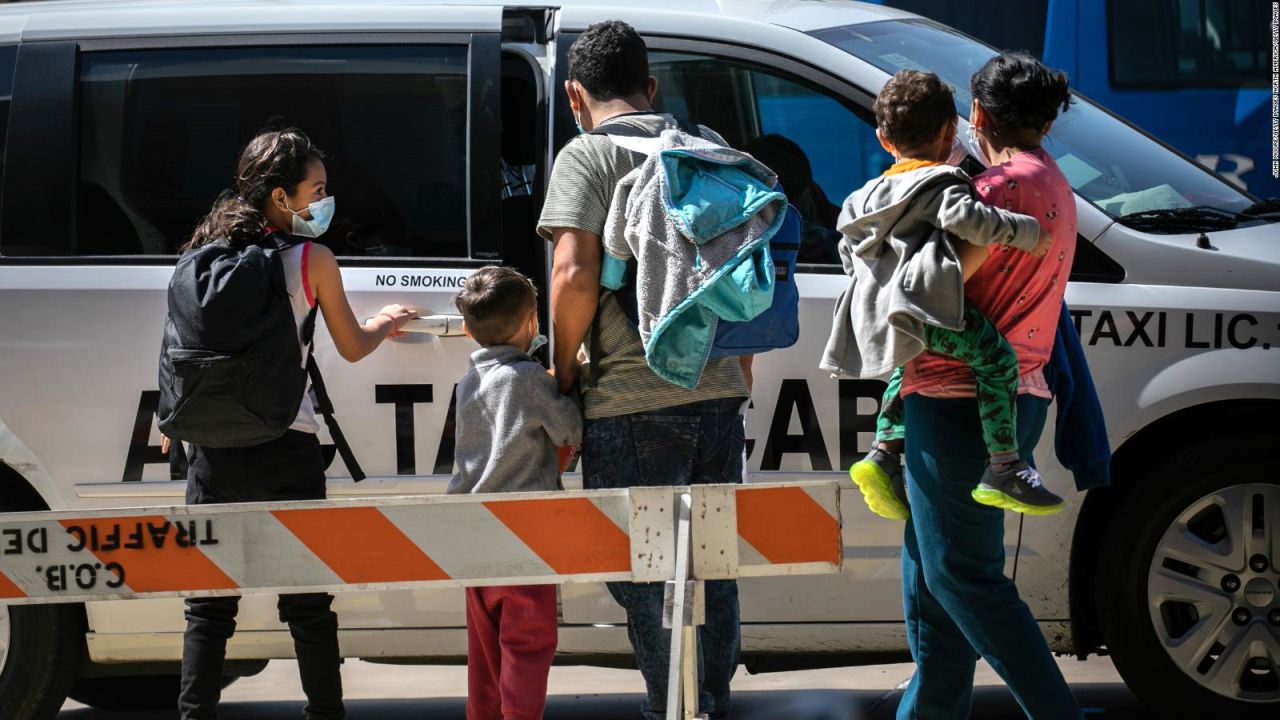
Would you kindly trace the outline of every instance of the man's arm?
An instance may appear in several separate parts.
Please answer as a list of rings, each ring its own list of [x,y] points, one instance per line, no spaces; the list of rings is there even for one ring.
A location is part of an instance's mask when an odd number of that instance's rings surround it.
[[[594,319],[600,294],[601,246],[600,238],[596,234],[574,228],[557,227],[551,230],[554,245],[551,278],[551,309],[554,345],[553,367],[560,392],[567,392],[578,378],[580,367],[578,359],[578,351]]]
[[[753,390],[753,355],[743,355],[739,357],[740,367],[743,373],[749,393]]]

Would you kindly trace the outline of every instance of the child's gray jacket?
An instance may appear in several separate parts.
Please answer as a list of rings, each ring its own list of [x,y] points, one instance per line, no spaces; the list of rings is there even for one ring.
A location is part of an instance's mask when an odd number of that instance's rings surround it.
[[[456,392],[456,461],[458,469],[448,488],[449,494],[561,490],[556,447],[578,444],[582,439],[582,412],[575,401],[559,392],[555,381],[541,365],[520,349],[510,345],[495,345],[475,351],[471,357],[471,369],[458,384]]]
[[[820,367],[833,373],[861,377],[883,376],[925,350],[924,325],[962,330],[964,298],[963,274],[950,236],[981,246],[1000,244],[1031,251],[1039,240],[1039,222],[1034,218],[985,205],[979,201],[972,181],[965,172],[951,165],[935,165],[873,179],[846,199],[837,226],[843,236],[838,247],[850,284],[837,301],[832,328]]]

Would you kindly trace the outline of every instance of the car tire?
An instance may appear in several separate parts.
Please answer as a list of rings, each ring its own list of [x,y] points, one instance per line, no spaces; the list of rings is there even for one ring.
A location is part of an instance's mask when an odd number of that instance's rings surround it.
[[[1274,480],[1275,437],[1254,434],[1225,443],[1206,440],[1184,448],[1151,465],[1118,504],[1104,536],[1097,571],[1096,601],[1102,634],[1119,673],[1141,702],[1164,717],[1217,717],[1247,720],[1280,717],[1280,602],[1280,542],[1267,539],[1280,532],[1280,487]],[[1266,571],[1255,572],[1248,563],[1259,554],[1271,555]],[[1247,622],[1237,616],[1243,607],[1250,612]],[[1228,587],[1253,588],[1246,597],[1243,589],[1227,592]],[[1270,549],[1252,556],[1269,541]]]
[[[85,628],[83,606],[62,604],[0,607],[0,718],[21,718],[29,720],[43,720],[55,718],[67,697],[68,691],[78,671],[84,652]],[[0,513],[33,508],[14,507],[0,497]]]

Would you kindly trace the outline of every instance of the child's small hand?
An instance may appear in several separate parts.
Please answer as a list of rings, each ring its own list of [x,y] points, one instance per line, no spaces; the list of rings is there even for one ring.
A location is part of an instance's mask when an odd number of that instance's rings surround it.
[[[1029,253],[1036,257],[1043,257],[1047,255],[1053,243],[1054,238],[1051,232],[1041,225],[1038,243]]]

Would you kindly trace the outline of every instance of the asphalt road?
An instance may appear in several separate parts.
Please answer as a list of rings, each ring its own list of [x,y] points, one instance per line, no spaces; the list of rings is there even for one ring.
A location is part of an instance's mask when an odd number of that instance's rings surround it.
[[[912,667],[909,663],[854,668],[748,675],[741,669],[734,683],[734,720],[891,720]],[[388,666],[348,660],[343,669],[349,720],[465,720],[465,668]],[[555,667],[552,672],[545,720],[636,720],[642,682],[638,672],[584,667]],[[222,720],[292,720],[300,716],[302,698],[293,661],[273,661],[263,673],[237,682],[226,690],[220,712]],[[1147,720],[1156,716],[1144,713],[1105,657],[1082,662],[1067,658],[1058,661],[1090,718],[1117,720]],[[988,667],[981,665],[972,717],[984,720],[1022,720],[1024,716],[1006,688]],[[120,720],[124,715],[99,711],[68,701],[58,720]],[[145,714],[129,713],[130,720],[172,720],[176,711]]]

